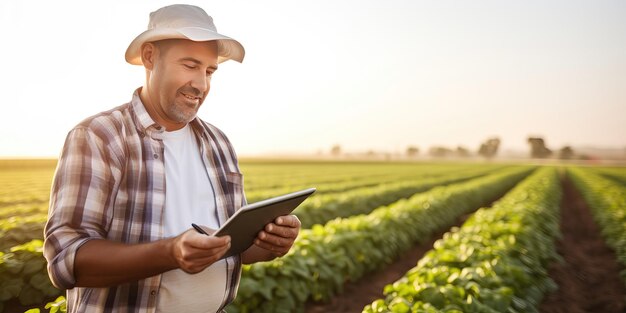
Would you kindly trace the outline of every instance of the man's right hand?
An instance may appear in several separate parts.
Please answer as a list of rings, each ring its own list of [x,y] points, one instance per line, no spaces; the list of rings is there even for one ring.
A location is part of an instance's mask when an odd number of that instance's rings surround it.
[[[100,239],[87,241],[78,250],[75,257],[74,268],[76,280],[75,287],[106,287],[130,282],[160,274],[173,269],[179,268],[188,273],[197,273],[214,263],[222,257],[230,246],[230,237],[215,237],[197,233],[192,229],[176,237],[140,244],[126,244]]]
[[[217,237],[201,234],[192,229],[189,230],[174,238],[172,250],[172,254],[175,261],[179,268],[190,274],[197,273],[219,260],[227,251],[230,247],[230,236]],[[215,230],[213,230],[209,232],[210,235]]]

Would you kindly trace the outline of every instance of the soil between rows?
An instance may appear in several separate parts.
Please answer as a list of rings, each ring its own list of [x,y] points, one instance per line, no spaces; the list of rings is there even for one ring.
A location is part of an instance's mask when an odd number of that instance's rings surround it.
[[[307,302],[305,310],[306,313],[341,313],[362,312],[363,308],[375,300],[383,297],[382,293],[384,286],[394,282],[404,276],[406,272],[416,266],[417,262],[432,248],[435,241],[442,238],[445,233],[453,226],[460,226],[473,212],[461,217],[451,226],[433,234],[428,240],[416,246],[402,255],[393,263],[377,272],[368,274],[362,279],[356,282],[350,282],[345,285],[343,293],[335,296],[327,303]]]
[[[561,225],[562,239],[557,242],[557,252],[565,259],[563,263],[554,263],[550,266],[549,273],[560,288],[556,291],[546,296],[540,307],[541,313],[614,313],[626,312],[625,300],[626,296],[626,289],[624,283],[619,277],[619,273],[625,267],[618,263],[614,251],[607,246],[601,235],[599,228],[593,220],[590,209],[579,192],[568,177],[562,177],[563,197],[561,204]]]
[[[563,264],[555,263],[550,266],[549,273],[559,287],[557,291],[545,297],[539,308],[541,313],[622,313],[626,312],[626,288],[618,273],[625,268],[618,263],[614,252],[609,248],[601,237],[598,227],[594,222],[589,208],[568,177],[562,177],[563,195],[561,206],[561,230],[563,237],[557,243],[557,251],[564,259]],[[388,267],[357,282],[347,283],[342,294],[337,295],[327,303],[307,303],[305,313],[340,313],[361,312],[364,306],[379,298],[383,298],[382,291],[385,285],[392,283],[403,276],[406,272],[415,266],[419,260],[448,229],[435,233],[428,241],[416,246]],[[455,226],[460,226],[469,215],[467,215],[455,222]]]

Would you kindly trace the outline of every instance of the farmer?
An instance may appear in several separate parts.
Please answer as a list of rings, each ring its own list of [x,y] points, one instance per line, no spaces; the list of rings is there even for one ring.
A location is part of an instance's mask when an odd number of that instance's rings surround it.
[[[203,235],[190,228],[192,222],[214,230],[246,202],[243,191],[242,178],[232,146],[221,131],[196,116],[210,89],[211,78],[220,63],[229,59],[242,62],[245,51],[240,43],[217,32],[211,17],[199,7],[173,4],[150,14],[148,29],[132,41],[125,54],[127,63],[145,66],[146,83],[135,91],[130,102],[86,119],[69,132],[58,165],[52,187],[48,221],[45,230],[44,254],[48,262],[48,273],[55,286],[67,290],[67,312],[220,312],[235,296],[240,276],[241,264],[270,260],[288,253],[300,229],[300,222],[294,215],[281,216],[259,233],[253,246],[240,255],[220,259],[230,246],[230,237],[215,237]]]

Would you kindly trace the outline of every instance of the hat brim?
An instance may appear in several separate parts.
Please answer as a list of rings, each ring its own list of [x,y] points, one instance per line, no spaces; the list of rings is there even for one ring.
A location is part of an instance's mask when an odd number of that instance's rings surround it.
[[[142,65],[140,53],[142,45],[147,42],[151,42],[169,39],[184,39],[201,42],[202,41],[218,41],[218,64],[228,60],[233,60],[241,63],[245,55],[245,51],[242,45],[237,41],[231,38],[205,28],[194,27],[176,28],[163,28],[147,30],[142,33],[133,40],[127,49],[125,56],[127,62],[134,65]]]

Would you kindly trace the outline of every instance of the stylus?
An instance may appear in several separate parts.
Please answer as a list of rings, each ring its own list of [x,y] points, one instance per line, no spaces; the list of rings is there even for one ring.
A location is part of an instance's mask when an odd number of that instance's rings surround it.
[[[209,234],[204,231],[201,227],[194,223],[191,224],[194,229],[198,232],[202,234],[204,234],[208,236],[210,236]]]

